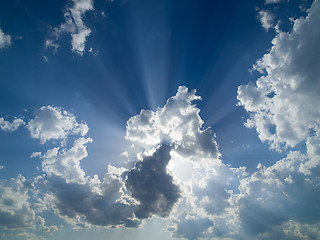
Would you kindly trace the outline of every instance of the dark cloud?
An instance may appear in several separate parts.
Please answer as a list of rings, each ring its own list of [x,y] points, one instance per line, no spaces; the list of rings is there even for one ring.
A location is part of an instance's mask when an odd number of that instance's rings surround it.
[[[55,210],[62,216],[64,216],[70,219],[76,219],[79,217],[83,217],[91,224],[101,226],[115,226],[122,225],[128,227],[137,227],[140,222],[134,218],[134,214],[135,205],[121,201],[121,191],[122,183],[117,179],[107,176],[106,175],[105,180],[101,185],[100,192],[96,192],[89,184],[67,183],[63,178],[56,176],[51,176],[48,185],[49,190],[54,196]],[[75,225],[82,225],[79,222]]]
[[[131,192],[133,197],[139,201],[140,203],[135,213],[138,218],[147,218],[153,215],[157,215],[163,217],[167,217],[170,213],[174,205],[178,200],[180,196],[180,191],[178,186],[173,181],[173,177],[168,173],[166,168],[168,163],[171,158],[170,153],[171,147],[167,145],[161,145],[152,156],[147,156],[141,161],[136,162],[135,167],[128,173],[126,183],[127,189]]]

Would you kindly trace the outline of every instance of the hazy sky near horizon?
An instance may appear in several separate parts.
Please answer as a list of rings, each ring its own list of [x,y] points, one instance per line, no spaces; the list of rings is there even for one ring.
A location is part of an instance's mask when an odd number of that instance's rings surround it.
[[[2,0],[0,4],[0,238],[5,240],[106,239],[264,239],[320,239],[320,110],[320,1],[303,0],[299,1],[269,0],[260,1],[138,0],[67,0],[52,1]]]

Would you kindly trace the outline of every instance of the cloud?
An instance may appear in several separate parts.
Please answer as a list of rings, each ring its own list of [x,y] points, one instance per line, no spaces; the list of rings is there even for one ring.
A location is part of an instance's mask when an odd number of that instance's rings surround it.
[[[58,48],[59,48],[59,45],[53,42],[53,40],[46,40],[45,44],[45,48],[49,48],[50,47],[54,49],[54,55],[56,53]],[[48,61],[46,59],[45,57],[45,61]]]
[[[137,216],[148,216],[158,210],[150,209],[149,205],[154,206],[159,201],[166,203],[165,199],[158,197],[159,182],[164,185],[164,189],[174,196],[174,201],[170,201],[173,206],[176,201],[178,205],[171,211],[171,206],[165,215],[170,212],[180,220],[172,223],[173,236],[194,239],[204,236],[204,232],[214,225],[214,217],[225,214],[226,209],[230,206],[229,199],[231,198],[230,185],[236,174],[228,167],[222,163],[213,131],[209,128],[203,129],[203,121],[199,114],[200,110],[193,102],[202,98],[195,95],[196,91],[180,86],[176,95],[168,99],[165,106],[154,111],[142,110],[140,114],[129,119],[127,123],[127,130],[126,139],[130,140],[137,149],[144,149],[148,152],[158,145],[159,150],[166,145],[170,154],[165,158],[155,157],[154,155],[144,158],[137,154],[143,161],[137,162],[135,168],[129,173],[127,181],[133,182],[127,188],[132,192],[132,196],[140,201],[142,214],[138,212]],[[153,167],[154,164],[158,163],[162,158],[162,169],[168,164],[167,168],[171,175],[164,171],[160,175],[158,171],[159,167]],[[179,217],[181,209],[190,209],[185,213],[193,219]],[[196,226],[203,224],[206,226],[199,226],[196,231],[192,231],[187,227],[193,224],[196,229]],[[131,179],[130,173],[134,174],[135,181]],[[145,160],[148,165],[144,166]],[[178,202],[178,197],[182,200]]]
[[[195,240],[200,238],[209,238],[209,236],[204,233],[209,230],[207,229],[213,225],[213,223],[210,219],[206,218],[193,218],[189,216],[185,213],[183,213],[177,225],[177,229],[173,232],[173,237],[180,238],[184,238],[190,240]]]
[[[166,105],[162,108],[158,108],[156,112],[149,110],[142,110],[140,114],[129,119],[127,123],[126,139],[130,141],[135,145],[146,148],[151,148],[163,143],[170,144],[175,147],[175,151],[192,161],[199,161],[199,159],[208,157],[217,158],[220,156],[214,134],[210,128],[202,129],[203,122],[199,115],[200,110],[191,102],[202,99],[194,94],[196,93],[195,89],[189,92],[187,87],[180,86],[176,95],[168,99]],[[191,157],[193,156],[198,156],[195,158]]]
[[[157,215],[163,217],[167,217],[170,213],[174,205],[178,200],[180,196],[180,191],[178,186],[174,184],[172,176],[168,173],[166,168],[168,163],[171,158],[170,153],[171,147],[167,145],[162,145],[156,150],[152,156],[147,156],[141,161],[136,162],[134,168],[128,172],[127,176],[126,185],[127,189],[131,192],[134,198],[140,202],[135,213],[137,217],[141,219],[150,217],[153,215]]]
[[[287,33],[279,31],[272,41],[273,45],[268,53],[258,60],[254,68],[264,74],[255,84],[251,83],[238,87],[238,101],[249,112],[250,116],[246,123],[247,127],[255,128],[261,140],[269,143],[271,147],[280,151],[284,148],[291,148],[286,158],[280,160],[268,168],[259,163],[257,172],[240,180],[239,195],[234,195],[234,205],[237,213],[237,217],[240,227],[237,231],[244,236],[249,236],[253,239],[318,239],[320,227],[319,212],[317,205],[320,194],[319,181],[320,165],[319,130],[320,109],[316,103],[320,101],[320,80],[319,76],[320,70],[320,52],[317,46],[320,39],[320,32],[317,27],[320,22],[320,1],[314,1],[307,16],[294,20],[293,30]],[[305,143],[306,152],[302,153],[299,148],[295,148],[298,143]]]
[[[260,12],[259,10],[259,19],[264,29],[267,31],[271,28],[273,27],[273,16],[270,12],[261,10]]]
[[[22,239],[27,240],[45,240],[45,238],[43,238],[43,237],[33,233],[25,232],[20,232],[22,233],[17,233],[16,236]]]
[[[72,0],[72,6],[68,5],[65,10],[64,15],[65,22],[58,27],[54,28],[54,32],[53,33],[57,40],[61,34],[66,33],[70,33],[72,38],[71,40],[72,50],[80,55],[84,54],[86,38],[90,35],[91,29],[84,25],[83,21],[83,17],[86,12],[93,9],[93,0]],[[52,39],[46,40],[46,47],[53,47],[57,52],[58,44],[54,43]]]
[[[280,150],[282,146],[292,147],[296,146],[299,142],[304,141],[314,133],[318,135],[319,131],[320,107],[316,104],[312,104],[320,101],[320,51],[318,45],[320,38],[320,32],[318,26],[320,23],[320,1],[315,1],[311,7],[306,18],[302,17],[295,20],[292,31],[288,32],[279,32],[272,41],[273,46],[268,53],[258,60],[254,68],[264,74],[255,84],[251,83],[238,87],[238,95],[239,105],[243,106],[250,114],[250,118],[246,121],[246,126],[257,130],[260,140],[270,142],[272,148]]]
[[[94,225],[99,226],[116,226],[137,227],[141,222],[133,215],[137,205],[135,200],[127,193],[122,174],[128,170],[124,168],[117,168],[109,165],[108,170],[101,181],[97,175],[91,177],[86,175],[85,171],[81,167],[80,162],[88,156],[87,148],[87,144],[92,142],[91,138],[80,137],[74,140],[72,145],[69,149],[64,145],[49,149],[45,153],[37,152],[32,153],[30,157],[39,157],[41,160],[42,169],[45,174],[38,180],[36,185],[39,189],[37,197],[38,201],[36,204],[39,211],[51,210],[71,224],[77,227],[88,228]],[[88,130],[88,126],[84,123],[79,124],[74,116],[66,111],[52,106],[49,106],[40,108],[35,118],[30,121],[27,126],[31,133],[32,137],[39,138],[42,144],[51,139],[61,139],[67,142],[66,137],[70,134],[78,134],[85,135]]]
[[[179,87],[176,95],[168,99],[165,105],[155,111],[145,110],[128,120],[126,137],[132,144],[132,151],[127,153],[131,162],[131,169],[109,165],[104,176],[88,176],[80,164],[88,157],[87,146],[93,139],[84,137],[89,127],[84,123],[78,123],[73,115],[60,108],[49,106],[40,108],[34,119],[30,120],[26,128],[43,143],[52,140],[69,141],[68,135],[81,134],[71,144],[59,145],[42,152],[33,152],[31,156],[40,158],[44,174],[32,183],[37,189],[34,197],[38,201],[32,205],[38,211],[52,211],[76,228],[89,228],[94,226],[111,227],[137,227],[143,224],[143,220],[154,216],[169,217],[170,229],[173,237],[189,239],[209,238],[226,239],[298,239],[317,238],[320,224],[318,217],[320,213],[316,207],[320,196],[319,182],[320,164],[319,130],[315,125],[311,131],[305,126],[304,130],[309,133],[301,140],[306,142],[306,153],[302,153],[297,150],[290,151],[287,157],[268,167],[259,164],[256,171],[249,175],[245,167],[233,168],[224,163],[215,140],[215,133],[209,128],[204,128],[199,109],[193,102],[201,99],[194,90],[189,91],[186,87]],[[29,201],[28,191],[24,188],[9,190],[4,187],[0,187],[0,192],[7,192],[4,196],[14,195],[14,200],[7,201],[5,197],[1,198],[0,210],[9,212],[11,204],[14,218],[7,227],[15,228],[19,226],[31,227],[35,223],[45,230],[43,218],[36,217]],[[249,84],[238,88],[243,91],[239,99],[246,99],[245,103],[255,109],[255,114],[267,114],[261,106],[273,106],[264,102],[271,97],[262,97],[258,88]],[[17,184],[17,179],[1,180],[0,186],[8,186],[8,181]],[[289,110],[296,103],[286,103]],[[302,117],[309,120],[310,116],[306,115]],[[287,118],[285,111],[281,117]],[[23,209],[23,218],[19,209]],[[27,224],[27,220],[33,224]]]
[[[239,188],[241,192],[238,200],[239,216],[244,232],[248,234],[255,235],[259,234],[265,236],[272,235],[279,225],[285,225],[294,221],[297,225],[314,224],[319,223],[315,228],[320,229],[319,220],[319,209],[315,207],[320,199],[319,177],[317,177],[320,169],[320,165],[312,169],[309,177],[299,170],[307,161],[307,157],[299,152],[291,152],[286,158],[279,161],[270,167],[258,166],[259,170],[249,177],[242,180]],[[311,236],[313,232],[308,232],[303,237],[298,239],[307,239],[306,236]]]
[[[63,177],[67,183],[72,182],[76,182],[81,183],[85,182],[85,172],[81,169],[80,165],[80,161],[88,155],[86,148],[86,144],[92,142],[92,138],[80,138],[74,141],[73,147],[68,150],[64,148],[57,147],[52,149],[46,150],[48,151],[41,156],[42,162],[42,168],[45,173],[49,176],[54,175]],[[36,153],[36,156],[40,156],[42,154]]]
[[[123,184],[122,179],[111,174],[107,173],[104,177],[102,183],[97,177],[90,179],[85,183],[82,184],[73,182],[74,183],[67,183],[63,177],[55,176],[51,176],[48,181],[46,186],[51,194],[49,205],[53,209],[55,213],[64,218],[70,223],[76,226],[91,227],[88,224],[99,226],[117,226],[122,225],[128,227],[136,227],[141,223],[134,216],[134,205],[130,199],[125,197],[123,193]]]
[[[24,121],[23,120],[19,118],[15,118],[11,123],[8,121],[4,120],[4,118],[2,117],[0,117],[0,129],[4,131],[7,131],[12,132],[17,130],[21,125],[25,125]]]
[[[79,134],[83,136],[86,135],[89,129],[86,123],[82,122],[83,123],[77,123],[75,116],[59,108],[52,106],[42,106],[38,111],[34,119],[30,120],[28,124],[27,123],[27,128],[30,132],[32,138],[40,139],[40,142],[43,144],[52,139],[55,140],[64,140],[68,135]]]
[[[279,3],[283,0],[265,0],[265,4],[267,5],[268,4],[274,4]]]
[[[7,229],[13,229],[25,227],[30,227],[34,223],[35,219],[35,212],[31,208],[29,201],[28,190],[29,183],[23,176],[19,175],[16,179],[12,178],[8,180],[4,179],[0,180],[0,227]]]
[[[42,202],[44,209],[51,209],[68,222],[76,226],[88,227],[92,225],[103,226],[117,226],[136,227],[141,224],[141,220],[156,215],[162,217],[168,217],[182,196],[179,187],[168,169],[168,164],[172,159],[171,153],[189,162],[206,166],[208,158],[212,160],[220,156],[214,137],[215,137],[211,129],[202,129],[203,122],[199,115],[199,109],[191,102],[201,98],[195,95],[195,91],[189,91],[184,87],[180,87],[176,95],[168,99],[167,104],[155,112],[146,110],[142,110],[140,114],[129,119],[127,125],[127,137],[137,148],[136,160],[133,169],[117,168],[110,165],[102,181],[96,176],[91,177],[86,175],[79,162],[87,157],[86,144],[92,141],[89,137],[76,139],[70,149],[63,146],[50,149],[43,153],[36,152],[31,156],[38,157],[42,160],[42,167],[47,179],[43,185],[48,193]],[[60,124],[60,121],[72,122],[70,130],[79,125],[69,113],[56,108],[44,108],[51,113],[46,114],[42,121],[48,124],[47,128],[52,129],[59,136],[64,136],[66,131],[55,126],[65,126],[69,124]],[[34,120],[41,119],[38,114]],[[216,203],[218,208],[223,205]],[[67,120],[61,118],[67,115]],[[48,136],[42,139],[50,139]],[[49,136],[55,135],[50,132]]]
[[[11,45],[11,36],[9,34],[5,34],[1,28],[0,30],[0,49],[5,48]]]

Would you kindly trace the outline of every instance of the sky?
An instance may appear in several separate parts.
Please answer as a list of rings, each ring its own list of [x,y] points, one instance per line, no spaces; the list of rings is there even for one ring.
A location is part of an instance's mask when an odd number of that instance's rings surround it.
[[[61,0],[53,1],[1,0],[0,8],[0,238],[6,240],[40,240],[75,239],[79,240],[158,239],[266,240],[270,239],[304,240],[320,239],[320,46],[320,0],[292,0],[213,1],[205,0]]]

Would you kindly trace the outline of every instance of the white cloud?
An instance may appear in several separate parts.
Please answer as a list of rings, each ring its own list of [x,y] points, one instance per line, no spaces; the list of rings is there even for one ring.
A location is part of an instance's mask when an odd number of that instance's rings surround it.
[[[42,170],[50,176],[53,175],[63,177],[67,183],[72,182],[85,183],[85,172],[81,169],[80,165],[80,161],[88,155],[86,148],[86,143],[92,142],[92,138],[80,138],[74,141],[73,147],[68,150],[62,148],[61,151],[59,147],[47,150],[47,152],[43,154],[42,159]],[[39,154],[36,155],[39,156]]]
[[[27,232],[20,232],[22,233],[17,233],[16,236],[24,240],[47,240],[41,236],[38,235],[33,233]]]
[[[293,148],[299,143],[306,143],[306,154],[296,151],[292,151],[283,159],[268,168],[259,163],[257,172],[240,181],[240,195],[233,195],[236,215],[239,226],[238,232],[253,239],[315,239],[319,238],[320,223],[318,217],[320,213],[316,206],[320,195],[319,181],[320,163],[319,130],[320,118],[320,108],[316,103],[320,101],[320,52],[318,45],[320,38],[319,24],[320,2],[314,1],[306,18],[302,17],[294,21],[293,30],[287,33],[279,31],[273,41],[272,49],[260,59],[253,68],[265,74],[257,80],[256,84],[249,83],[238,88],[238,99],[241,105],[251,114],[245,125],[256,129],[261,140],[269,142],[272,148],[279,150],[289,147]]]
[[[42,153],[40,152],[33,152],[30,156],[30,158],[35,158],[43,156],[42,155]]]
[[[2,30],[1,28],[0,31],[0,49],[7,47],[11,45],[11,36],[9,34],[5,34]]]
[[[19,175],[16,179],[10,178],[12,179],[6,180],[4,179],[0,180],[0,227],[7,229],[11,229],[31,226],[35,220],[35,214],[30,205],[29,201],[28,190],[28,182],[23,176]]]
[[[8,121],[4,120],[4,118],[2,117],[0,117],[0,129],[4,131],[8,131],[12,132],[18,129],[21,125],[25,125],[24,121],[23,120],[19,118],[15,118],[11,123]]]
[[[156,191],[158,182],[162,184],[165,182],[163,190],[167,194],[169,193],[176,198],[172,203],[177,202],[177,206],[168,208],[171,212],[178,220],[172,222],[172,226],[173,236],[191,239],[207,236],[205,232],[210,230],[219,216],[223,217],[231,206],[229,202],[231,197],[232,191],[231,181],[239,182],[237,175],[240,175],[241,169],[234,171],[222,163],[217,145],[214,139],[215,135],[210,128],[203,129],[203,121],[199,115],[200,109],[195,106],[193,102],[202,98],[195,95],[195,90],[190,91],[185,87],[180,86],[175,96],[169,98],[165,106],[154,111],[146,110],[142,110],[140,114],[129,119],[127,123],[127,133],[126,138],[132,142],[139,149],[150,149],[155,146],[167,144],[171,145],[170,158],[167,169],[167,174],[159,174],[159,172],[151,174],[149,170],[143,170],[143,164],[146,159],[136,167],[140,169],[138,172],[131,170],[137,180],[131,185],[138,189],[137,193],[140,197],[136,197],[135,189],[128,188],[139,201],[156,204],[160,199],[163,204],[167,202],[163,199],[144,194],[145,189],[150,189],[147,193]],[[144,210],[143,213],[154,210],[147,204],[142,204]],[[165,164],[167,158],[161,157],[156,165]],[[184,217],[179,216],[181,209],[188,211]],[[158,181],[150,180],[153,178],[145,176],[161,176]],[[167,175],[172,174],[172,180],[165,181]],[[148,163],[148,169],[155,169],[152,164]],[[173,191],[175,184],[179,185],[179,189]],[[181,196],[179,202],[177,193]]]
[[[86,38],[90,35],[91,29],[84,25],[83,21],[83,17],[86,12],[93,9],[93,0],[72,0],[72,6],[67,6],[65,10],[64,15],[65,22],[58,27],[54,28],[54,34],[57,40],[62,33],[70,33],[72,38],[71,43],[72,47],[72,51],[73,51],[81,55],[84,53],[85,47]],[[54,47],[55,51],[60,46],[52,41],[54,40],[46,40],[46,47]]]
[[[189,92],[188,88],[180,86],[176,95],[168,99],[166,105],[162,108],[158,108],[156,112],[149,110],[142,110],[140,114],[129,119],[127,125],[126,139],[131,141],[135,145],[145,148],[151,148],[164,143],[173,145],[175,147],[175,151],[192,161],[198,161],[201,159],[210,158],[219,158],[220,154],[215,139],[214,141],[215,136],[210,128],[202,129],[203,122],[199,115],[200,110],[191,102],[201,99],[200,97],[195,95],[195,89]],[[191,157],[196,155],[196,158]]]
[[[253,68],[265,74],[257,80],[256,84],[249,83],[238,88],[238,97],[239,103],[250,113],[250,117],[245,125],[256,129],[261,140],[270,142],[273,148],[280,150],[281,145],[293,147],[310,137],[310,133],[319,131],[320,106],[314,103],[320,102],[320,49],[318,46],[320,39],[320,31],[318,27],[320,23],[320,1],[315,1],[312,5],[306,18],[302,17],[295,20],[292,31],[288,32],[279,32],[273,40],[273,45],[270,51],[261,58]]]
[[[54,53],[56,53],[58,48],[59,48],[59,45],[58,44],[53,42],[53,40],[46,40],[45,44],[45,48],[53,47],[52,48],[54,49]],[[47,60],[46,59],[48,58],[45,58],[46,62]]]
[[[261,23],[263,28],[267,31],[271,28],[273,27],[273,16],[270,12],[261,10],[260,12],[259,10],[259,19]]]
[[[52,139],[55,140],[64,140],[68,135],[79,134],[83,136],[86,135],[89,129],[86,123],[77,123],[75,116],[59,108],[51,106],[42,106],[38,111],[35,118],[29,121],[27,128],[30,132],[32,138],[40,139],[40,142],[43,144]]]
[[[279,3],[283,0],[265,0],[265,4],[274,4]]]

